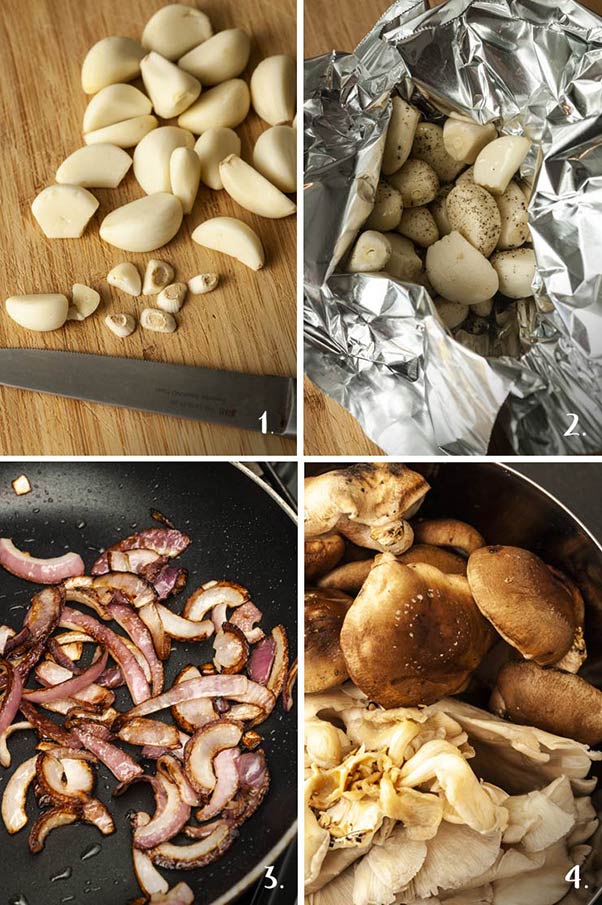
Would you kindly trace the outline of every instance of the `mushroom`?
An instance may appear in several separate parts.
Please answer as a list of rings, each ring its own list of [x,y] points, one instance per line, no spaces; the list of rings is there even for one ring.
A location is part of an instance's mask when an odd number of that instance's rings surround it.
[[[448,518],[439,518],[437,519],[426,519],[413,523],[414,537],[416,543],[447,547],[460,551],[468,556],[476,550],[485,546],[485,540],[481,534],[470,525],[460,520]]]
[[[349,677],[339,642],[340,632],[346,612],[353,602],[351,597],[334,589],[315,589],[306,591],[305,598],[305,691],[309,693],[325,690],[343,682]]]
[[[446,575],[435,567],[421,563],[406,565],[400,563],[390,554],[383,554],[375,558],[375,563],[359,594],[347,614],[341,631],[340,642],[348,672],[355,684],[371,699],[385,707],[413,706],[431,703],[447,695],[461,691],[493,641],[493,631],[474,603],[466,577],[459,575]]]
[[[576,628],[575,605],[572,594],[539,557],[529,551],[509,546],[487,546],[476,551],[469,557],[467,573],[469,585],[478,607],[506,641],[519,650],[524,657],[542,665],[554,664],[567,653],[572,644]]]
[[[305,573],[306,579],[311,580],[332,570],[343,556],[345,549],[345,544],[341,535],[336,533],[330,533],[320,536],[307,538],[304,545],[305,551]]]
[[[338,567],[320,578],[317,583],[318,587],[335,589],[354,595],[359,591],[367,577],[374,562],[373,558],[365,560],[362,560],[346,563]]]
[[[500,716],[509,717],[513,722],[528,723],[540,729],[590,745],[596,745],[602,742],[602,692],[579,676],[553,668],[542,669],[536,663],[522,662],[510,662],[501,669],[490,702],[491,710]]]

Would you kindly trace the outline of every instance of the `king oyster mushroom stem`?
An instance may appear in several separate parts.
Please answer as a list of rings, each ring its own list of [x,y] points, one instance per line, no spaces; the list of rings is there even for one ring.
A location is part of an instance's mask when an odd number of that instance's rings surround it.
[[[230,79],[204,92],[195,103],[178,117],[178,125],[196,134],[200,134],[211,128],[217,128],[221,127],[234,128],[241,124],[248,114],[250,107],[250,93],[246,82],[240,79]]]
[[[183,213],[180,201],[173,195],[161,191],[136,200],[113,211],[106,216],[100,227],[100,235],[103,240],[120,249],[133,252],[150,252],[167,244],[177,233],[182,223]]]
[[[277,219],[289,216],[296,211],[296,206],[293,202],[256,170],[236,155],[232,154],[220,163],[219,170],[223,185],[228,194],[239,204],[246,209],[261,216]]]
[[[196,275],[188,280],[187,285],[191,294],[196,295],[206,294],[214,290],[219,285],[219,274],[215,273],[205,273]]]
[[[177,328],[177,323],[173,315],[167,312],[151,308],[147,308],[142,311],[140,319],[140,323],[143,328],[154,332],[165,333],[173,333]]]
[[[169,263],[156,259],[151,259],[148,263],[145,272],[142,293],[145,295],[155,295],[170,284],[174,277],[174,269]]]
[[[83,284],[77,283],[72,286],[72,302],[68,309],[67,320],[74,320],[81,321],[85,319],[95,312],[100,303],[100,294],[95,290]]]
[[[174,61],[191,49],[212,37],[213,29],[209,17],[203,12],[186,5],[176,3],[163,7],[154,13],[145,26],[142,37],[142,44],[144,48],[155,51],[167,59]]]
[[[159,124],[155,116],[151,115],[142,115],[115,123],[84,134],[84,140],[87,145],[100,144],[112,144],[121,148],[135,147],[146,135],[156,129]]]
[[[129,84],[118,83],[106,86],[93,96],[89,102],[84,115],[82,128],[84,133],[94,131],[110,125],[140,116],[152,114],[152,104],[148,97],[135,87]]]
[[[145,54],[144,49],[137,42],[130,38],[117,36],[111,36],[100,40],[89,49],[82,66],[81,79],[83,89],[86,94],[95,94],[108,85],[131,81],[140,75],[140,62]]]
[[[56,172],[56,183],[89,187],[117,188],[132,165],[132,158],[122,149],[114,145],[106,144],[93,144],[74,151],[61,165]]]
[[[83,233],[89,221],[98,208],[99,203],[95,196],[85,189],[79,186],[69,185],[54,185],[46,188],[35,198],[31,206],[33,214],[44,233],[49,238],[79,238]]]
[[[249,59],[251,43],[249,35],[238,27],[221,31],[190,51],[179,59],[178,66],[198,78],[203,86],[213,86],[240,75],[246,67]]]
[[[241,139],[234,130],[226,127],[210,128],[199,137],[194,147],[195,152],[201,161],[201,181],[215,191],[223,189],[223,185],[219,171],[219,166],[222,161],[231,154],[240,156],[241,150]]]
[[[118,337],[124,338],[132,334],[136,328],[136,323],[135,319],[132,315],[125,313],[111,314],[105,318],[105,325]]]
[[[133,159],[133,166],[134,174],[140,186],[148,195],[158,192],[171,192],[170,163],[173,152],[177,147],[185,147],[192,148],[194,144],[194,138],[190,131],[178,127],[166,126],[154,131],[145,137],[136,148]]]
[[[198,225],[192,234],[193,241],[202,246],[235,258],[251,269],[256,271],[264,267],[265,255],[261,241],[251,227],[236,218],[224,217],[218,217],[207,220]]]
[[[6,311],[10,318],[24,328],[39,332],[46,332],[58,329],[63,326],[66,320],[69,306],[66,296],[59,294],[32,294],[9,297],[5,302]]]
[[[260,118],[272,126],[293,121],[295,113],[296,91],[296,70],[294,61],[287,55],[282,54],[269,57],[261,61],[253,72],[250,82],[251,101],[254,109]]]
[[[170,178],[172,193],[179,198],[185,213],[190,213],[194,204],[199,188],[201,169],[201,161],[193,148],[179,147],[174,150],[170,159]]]
[[[184,303],[188,289],[186,283],[173,283],[161,290],[157,298],[157,307],[166,312],[173,314],[177,313],[182,307]]]
[[[180,115],[197,99],[201,92],[201,84],[197,79],[154,51],[150,51],[142,60],[140,65],[143,82],[152,102],[154,109],[158,116],[167,119]]]
[[[141,294],[142,284],[141,277],[135,265],[130,262],[124,262],[117,265],[111,270],[107,276],[107,282],[111,285],[130,295],[136,297]]]
[[[268,129],[259,136],[255,145],[253,155],[253,164],[260,173],[282,192],[291,193],[296,191],[297,175],[297,144],[296,131],[291,126],[279,125]]]

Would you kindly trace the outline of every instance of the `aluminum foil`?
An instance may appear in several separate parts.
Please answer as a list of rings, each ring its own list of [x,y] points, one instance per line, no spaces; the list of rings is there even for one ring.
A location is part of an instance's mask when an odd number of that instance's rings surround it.
[[[517,455],[591,454],[602,452],[602,20],[571,0],[451,0],[430,11],[426,0],[397,0],[351,54],[333,54],[308,61],[305,66],[305,367],[310,378],[357,417],[369,437],[390,454],[486,454],[497,418]],[[469,114],[482,123],[493,121],[502,133],[526,134],[534,144],[520,174],[535,184],[528,213],[538,268],[534,284],[536,304],[520,305],[512,325],[501,323],[490,347],[499,357],[485,358],[456,341],[435,317],[433,304],[425,288],[383,276],[342,273],[345,256],[372,207],[389,117],[392,91],[417,104],[433,119],[443,110]]]

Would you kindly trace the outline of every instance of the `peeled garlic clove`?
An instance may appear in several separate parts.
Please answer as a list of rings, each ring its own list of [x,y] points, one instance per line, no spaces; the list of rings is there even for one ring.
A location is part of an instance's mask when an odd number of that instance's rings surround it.
[[[296,211],[296,205],[256,170],[236,155],[230,155],[219,166],[220,174],[225,189],[234,200],[248,210],[261,216],[278,219],[291,215]]]
[[[102,39],[92,46],[85,57],[82,67],[81,78],[83,90],[87,94],[94,94],[108,85],[123,82],[128,82],[140,75],[140,62],[145,54],[143,49],[135,40],[125,37],[113,36]]]
[[[142,282],[140,275],[135,265],[130,262],[124,262],[117,265],[111,270],[107,276],[107,282],[111,285],[130,295],[136,297],[141,294]]]
[[[391,245],[386,235],[374,230],[367,230],[358,237],[351,254],[348,265],[349,272],[376,272],[385,270],[391,256]]]
[[[85,145],[104,144],[111,144],[123,149],[136,146],[147,134],[158,127],[158,121],[153,115],[144,115],[122,121],[84,134]]]
[[[46,188],[35,198],[31,206],[34,216],[45,234],[49,238],[79,238],[83,233],[89,221],[99,206],[98,200],[88,191],[82,187],[70,185],[54,185]]]
[[[197,98],[201,92],[201,85],[197,79],[157,53],[152,51],[143,58],[140,65],[141,72],[145,87],[151,99],[154,109],[158,116],[167,119],[177,116],[188,108]]]
[[[469,164],[474,164],[478,155],[483,148],[497,137],[497,131],[495,125],[491,123],[484,125],[453,116],[446,120],[443,129],[443,143],[448,154],[456,160]]]
[[[100,235],[103,240],[116,247],[130,252],[150,252],[163,246],[173,238],[179,230],[183,217],[181,202],[173,195],[159,192],[136,200],[113,211],[106,216],[100,227]]]
[[[136,323],[135,319],[132,315],[122,313],[108,315],[105,319],[106,326],[116,335],[121,338],[127,337],[133,333],[136,327]]]
[[[178,117],[178,125],[196,134],[200,134],[211,128],[234,128],[244,121],[249,111],[250,105],[250,97],[248,85],[242,79],[230,79],[204,92],[198,100],[182,114]]]
[[[75,283],[72,288],[72,303],[69,309],[67,319],[79,320],[83,320],[95,312],[100,303],[100,294],[95,290],[83,284]]]
[[[271,125],[275,125],[291,122],[295,114],[296,90],[296,70],[294,62],[289,55],[275,55],[267,58],[260,62],[252,74],[250,85],[251,98],[253,107],[260,118]]]
[[[69,156],[58,169],[55,177],[57,183],[74,185],[86,187],[97,187],[114,188],[118,186],[126,174],[132,164],[132,160],[126,152],[117,146],[106,144],[94,144],[79,149]]]
[[[190,213],[194,204],[198,191],[200,181],[201,165],[200,159],[192,148],[179,147],[174,150],[170,159],[170,178],[172,193],[179,198],[185,213]]]
[[[189,131],[177,127],[166,126],[155,130],[144,138],[139,144],[134,152],[133,163],[134,174],[141,188],[149,195],[158,192],[171,192],[170,163],[173,151],[179,147],[185,147],[192,148],[194,144],[194,137]]]
[[[158,308],[172,314],[177,313],[181,308],[185,300],[188,289],[186,283],[173,283],[160,291],[156,303]]]
[[[229,128],[221,127],[219,128],[210,128],[199,137],[194,147],[195,152],[201,161],[201,181],[214,190],[220,190],[224,188],[219,171],[219,164],[231,154],[241,155],[241,141],[236,132]]]
[[[168,286],[172,281],[174,277],[174,269],[169,263],[155,259],[150,259],[147,265],[144,277],[143,290],[143,295],[154,295],[160,292],[163,288]]]
[[[145,48],[155,51],[169,60],[176,60],[192,48],[210,38],[213,33],[212,25],[208,16],[201,11],[182,4],[171,4],[160,9],[154,13],[145,26],[142,37],[142,44]]]
[[[14,296],[5,300],[6,313],[17,323],[24,328],[40,332],[52,331],[63,326],[67,318],[69,305],[66,297],[61,294],[31,294],[27,295]]]
[[[129,84],[118,83],[106,86],[91,98],[86,109],[83,120],[83,133],[90,132],[122,121],[140,116],[152,114],[152,104],[148,97],[135,87]]]
[[[178,62],[178,66],[198,78],[203,86],[212,86],[240,75],[247,65],[250,53],[251,42],[247,33],[238,27],[221,31],[184,55]]]
[[[173,333],[177,328],[177,323],[173,315],[167,312],[151,308],[147,308],[142,311],[140,319],[140,323],[143,328],[154,332],[167,333]]]
[[[187,284],[189,291],[193,294],[198,295],[205,294],[212,291],[218,286],[219,280],[219,274],[215,273],[205,273],[203,274],[199,274],[188,280]]]
[[[218,217],[207,220],[198,225],[192,234],[193,241],[202,246],[225,254],[235,258],[251,269],[257,271],[263,267],[265,260],[265,254],[261,241],[257,235],[248,225],[237,219],[228,217]]]
[[[491,257],[491,264],[499,278],[499,291],[509,298],[518,299],[533,296],[532,283],[535,276],[536,266],[535,252],[529,248],[516,249],[498,252]]]
[[[272,127],[261,134],[257,140],[253,154],[253,162],[255,169],[259,172],[282,192],[291,193],[296,191],[296,183],[297,141],[295,129],[289,126],[281,125]]]
[[[494,195],[502,195],[506,190],[512,178],[516,174],[528,153],[531,143],[527,138],[511,135],[505,135],[487,144],[479,154],[474,165],[474,182],[480,185]]]

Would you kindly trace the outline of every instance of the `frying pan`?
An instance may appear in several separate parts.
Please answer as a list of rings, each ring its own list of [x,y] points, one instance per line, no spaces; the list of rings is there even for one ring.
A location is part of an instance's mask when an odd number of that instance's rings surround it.
[[[293,513],[267,486],[243,467],[228,463],[64,462],[1,462],[0,467],[0,535],[12,537],[16,545],[42,557],[61,555],[67,548],[79,552],[89,568],[101,549],[137,530],[155,525],[148,511],[158,509],[193,539],[191,544],[177,562],[189,570],[188,588],[167,603],[179,613],[187,593],[211,578],[229,578],[249,588],[253,600],[263,613],[262,627],[269,629],[281,622],[286,628],[293,658],[296,654],[297,530]],[[105,838],[93,827],[79,824],[52,831],[41,854],[31,855],[27,843],[28,827],[11,837],[0,826],[0,849],[2,853],[1,901],[13,905],[123,905],[141,894],[133,872],[128,812],[139,809],[154,812],[153,799],[143,784],[137,784],[120,799],[110,796],[117,781],[101,763],[98,768],[96,792],[112,813],[117,831]],[[233,901],[271,865],[295,834],[297,753],[296,708],[285,714],[280,703],[260,728],[272,785],[260,809],[241,828],[239,837],[220,860],[199,871],[165,871],[171,886],[183,880],[189,884],[201,905],[223,905]],[[0,622],[19,628],[35,587],[0,570]],[[212,659],[211,640],[200,645],[175,643],[166,665],[165,688],[169,688],[180,669],[188,663],[202,664]],[[34,733],[17,732],[9,742],[13,760],[9,770],[0,769],[0,795],[14,767],[34,753]],[[28,475],[33,492],[17,498],[9,482],[21,473]],[[118,688],[116,705],[121,711],[131,705],[127,691]],[[38,811],[31,792],[28,797],[28,814],[34,817]]]

